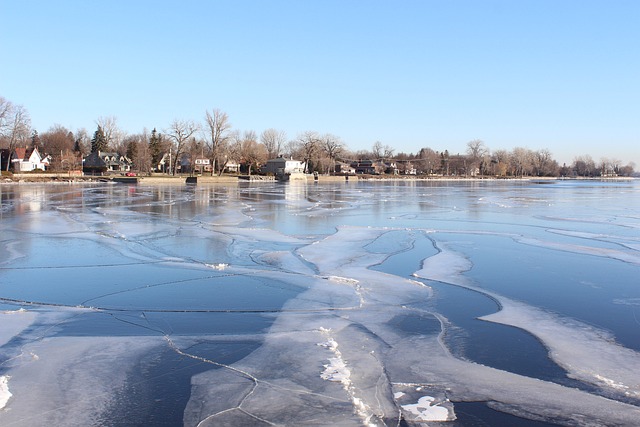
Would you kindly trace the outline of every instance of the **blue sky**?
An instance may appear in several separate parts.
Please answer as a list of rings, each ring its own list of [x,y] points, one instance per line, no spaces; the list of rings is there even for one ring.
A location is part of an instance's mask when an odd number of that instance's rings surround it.
[[[120,127],[128,133],[167,128],[175,118],[203,122],[205,110],[219,108],[228,113],[234,128],[259,132],[270,127],[287,131],[289,139],[306,130],[338,134],[351,150],[370,149],[375,141],[395,147],[397,151],[416,152],[423,147],[464,153],[468,141],[481,138],[491,150],[521,147],[549,149],[558,161],[570,163],[576,155],[590,154],[596,161],[607,156],[640,166],[640,1],[539,0],[479,1],[448,0],[398,1],[160,1],[156,0],[68,1],[0,0],[0,95],[29,109],[34,127],[42,133],[55,124],[94,131],[98,117],[115,116]]]

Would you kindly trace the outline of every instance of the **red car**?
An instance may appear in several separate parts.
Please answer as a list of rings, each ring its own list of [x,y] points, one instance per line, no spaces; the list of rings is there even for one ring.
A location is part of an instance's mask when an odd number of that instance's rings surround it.
[[[127,172],[125,175],[125,176],[130,177],[135,177],[136,175],[136,173],[132,172]]]

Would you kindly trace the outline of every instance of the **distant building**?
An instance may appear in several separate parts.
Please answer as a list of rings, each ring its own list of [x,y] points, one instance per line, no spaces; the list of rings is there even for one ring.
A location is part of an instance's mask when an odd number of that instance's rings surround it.
[[[46,169],[46,165],[36,147],[32,148],[16,148],[12,154],[11,159],[11,165],[15,173],[28,172],[36,170],[40,170],[44,171]]]
[[[86,156],[83,160],[83,173],[89,175],[101,175],[107,171],[107,166],[104,160],[100,157],[99,152],[93,152]]]
[[[301,161],[291,159],[287,159],[282,157],[278,157],[267,161],[266,164],[261,167],[261,172],[263,173],[279,175],[289,175],[295,173],[304,173],[305,169],[306,163]]]
[[[202,157],[197,157],[194,162],[195,162],[195,170],[202,174],[203,173],[208,172],[212,172],[212,167],[210,159]]]
[[[99,157],[103,160],[107,167],[107,171],[130,172],[133,162],[126,156],[111,152],[106,152],[98,151]]]
[[[224,171],[230,173],[239,173],[240,169],[240,164],[234,160],[230,160],[225,163],[224,164]]]
[[[334,166],[335,173],[340,174],[347,174],[351,175],[356,173],[356,168],[350,164],[348,163],[340,162],[336,162]]]
[[[359,161],[351,163],[351,167],[355,169],[355,174],[370,174],[372,175],[385,173],[388,167],[385,163],[381,161],[365,160],[359,160]]]

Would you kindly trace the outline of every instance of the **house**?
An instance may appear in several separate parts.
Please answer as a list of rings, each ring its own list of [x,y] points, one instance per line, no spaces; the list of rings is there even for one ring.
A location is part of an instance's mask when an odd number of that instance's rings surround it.
[[[99,152],[93,152],[86,156],[83,160],[83,173],[90,175],[101,175],[107,171],[107,166],[104,160],[100,157]]]
[[[46,167],[42,157],[36,148],[26,148],[19,147],[14,150],[11,157],[11,163],[15,173],[28,172],[36,170],[40,170],[44,171]]]
[[[351,165],[355,170],[355,174],[380,174],[384,173],[387,167],[384,163],[380,161],[366,160],[361,160],[356,162],[352,162]]]
[[[301,161],[291,159],[287,159],[283,157],[279,157],[277,158],[268,160],[261,168],[261,173],[280,175],[289,175],[295,173],[304,173],[305,169],[306,163]]]
[[[212,171],[212,167],[210,159],[202,157],[197,157],[195,160],[195,170],[199,171],[201,173],[210,172]]]
[[[390,161],[388,162],[384,162],[384,173],[386,174],[397,175],[399,174],[399,170],[397,165],[395,161]]]
[[[335,173],[342,174],[348,174],[352,175],[356,173],[356,168],[350,164],[348,163],[340,162],[336,162],[334,166]]]
[[[233,160],[228,160],[224,165],[224,171],[228,173],[239,173],[240,169],[240,164],[237,162]]]
[[[106,165],[107,171],[130,172],[133,162],[126,156],[117,154],[117,153],[108,152],[104,152],[98,151],[99,157],[103,160]]]

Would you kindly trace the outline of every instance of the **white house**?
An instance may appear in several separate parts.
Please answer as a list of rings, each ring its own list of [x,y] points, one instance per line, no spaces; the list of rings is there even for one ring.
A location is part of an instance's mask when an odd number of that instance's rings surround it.
[[[291,159],[286,159],[282,157],[279,157],[274,159],[268,160],[265,165],[262,166],[261,171],[264,173],[272,173],[278,175],[288,175],[296,173],[305,173],[305,162],[300,161]]]
[[[44,172],[46,165],[36,147],[32,149],[26,148],[15,148],[11,161],[13,164],[13,168],[15,173],[32,171],[40,169]]]

